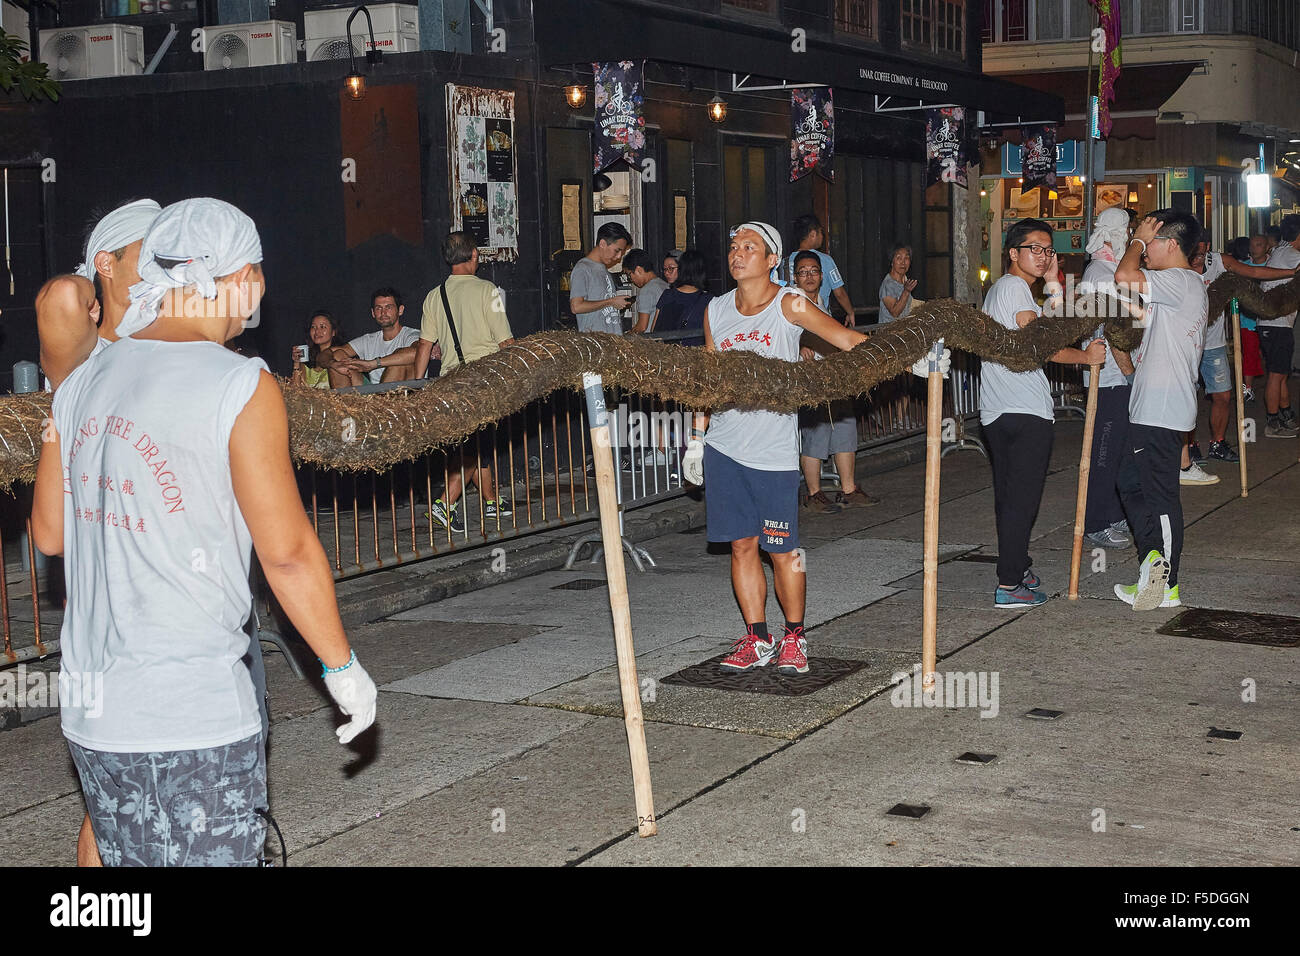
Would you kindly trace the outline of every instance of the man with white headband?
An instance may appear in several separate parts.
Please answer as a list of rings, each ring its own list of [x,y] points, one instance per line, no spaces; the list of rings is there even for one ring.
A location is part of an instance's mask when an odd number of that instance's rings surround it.
[[[742,671],[765,666],[775,658],[782,673],[806,673],[809,669],[804,631],[806,577],[798,553],[799,434],[797,414],[731,407],[697,415],[683,462],[683,477],[697,485],[710,476],[705,487],[708,541],[730,543],[732,585],[747,630],[720,665],[725,670]],[[800,359],[800,337],[806,330],[838,349],[849,350],[867,338],[836,321],[793,288],[779,286],[769,277],[782,258],[780,234],[768,223],[746,222],[732,230],[727,263],[738,288],[710,302],[704,316],[705,348],[724,352],[745,351],[794,363]],[[773,559],[775,591],[785,617],[785,629],[779,641],[768,634],[766,619],[767,583],[759,552],[761,547]]]
[[[72,372],[54,396],[54,429],[38,465],[32,520],[34,542],[47,554],[66,554],[68,599],[61,639],[61,679],[84,683],[95,675],[96,700],[61,707],[62,724],[82,786],[101,856],[108,865],[258,865],[265,833],[266,761],[257,702],[244,658],[250,642],[242,627],[251,607],[248,577],[252,546],[285,612],[323,663],[325,685],[350,721],[336,733],[347,744],[374,721],[376,690],[343,635],[327,558],[301,506],[288,453],[287,419],[279,388],[260,360],[244,358],[223,347],[259,305],[263,288],[260,241],[251,220],[226,202],[194,198],[163,209],[145,238],[130,307],[116,329],[124,337]],[[161,808],[161,814],[136,813],[139,807]]]
[[[82,262],[72,275],[55,276],[43,286],[36,299],[41,365],[51,389],[56,388],[82,362],[118,338],[117,325],[129,306],[129,288],[140,279],[136,266],[143,238],[162,207],[151,199],[140,199],[119,207],[98,222],[87,239]],[[102,320],[97,323],[90,306],[98,290],[102,295]]]

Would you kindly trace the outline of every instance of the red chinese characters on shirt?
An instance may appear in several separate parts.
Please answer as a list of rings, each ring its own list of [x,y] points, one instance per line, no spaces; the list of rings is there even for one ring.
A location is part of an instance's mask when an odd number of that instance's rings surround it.
[[[772,343],[771,334],[762,332],[756,328],[747,332],[741,331],[725,338],[719,344],[719,349],[725,351],[746,342],[760,343],[766,347],[771,347]]]

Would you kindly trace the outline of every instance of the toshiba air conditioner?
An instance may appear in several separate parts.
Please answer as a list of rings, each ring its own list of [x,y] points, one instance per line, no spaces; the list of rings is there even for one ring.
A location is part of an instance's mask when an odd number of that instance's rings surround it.
[[[40,60],[48,66],[50,77],[61,82],[94,78],[142,74],[144,66],[143,32],[140,26],[112,25],[40,30]]]
[[[284,21],[265,21],[261,22],[204,27],[204,70],[217,70],[265,66],[293,63],[297,60],[297,45],[296,24]]]
[[[348,45],[346,23],[354,9],[350,8],[304,11],[305,54],[308,61],[362,57],[371,46],[369,26],[363,14],[352,21],[352,39],[351,50]],[[367,5],[374,31],[374,48],[387,54],[419,51],[418,7],[412,4],[390,3],[375,5]]]

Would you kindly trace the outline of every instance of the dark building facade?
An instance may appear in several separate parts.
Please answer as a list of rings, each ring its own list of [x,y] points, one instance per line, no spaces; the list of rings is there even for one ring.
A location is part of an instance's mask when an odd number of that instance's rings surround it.
[[[268,290],[259,326],[241,337],[282,373],[313,309],[329,308],[351,336],[370,331],[369,291],[388,284],[405,292],[406,324],[418,325],[421,300],[445,274],[438,245],[453,221],[452,181],[459,144],[448,106],[448,85],[514,93],[513,151],[518,239],[514,260],[485,263],[480,273],[503,287],[516,335],[567,324],[567,268],[589,247],[598,222],[621,217],[652,256],[686,244],[704,252],[714,293],[729,288],[723,261],[729,225],[751,218],[769,220],[788,234],[793,217],[811,211],[821,216],[860,319],[870,321],[891,244],[911,242],[921,297],[963,294],[966,191],[943,185],[925,188],[923,104],[959,104],[984,112],[986,122],[1061,119],[1061,100],[981,75],[979,4],[962,0],[696,0],[692,2],[495,0],[490,21],[475,1],[440,0],[419,5],[422,45],[445,47],[392,55],[367,68],[367,97],[354,101],[343,90],[347,59],[204,71],[201,54],[183,41],[189,29],[230,11],[203,5],[169,14],[182,31],[154,74],[66,82],[59,102],[33,104],[0,95],[0,164],[9,170],[15,295],[0,290],[3,368],[37,354],[31,300],[44,277],[76,266],[86,222],[97,212],[142,195],[166,203],[197,194],[228,199],[254,216],[263,237]],[[645,60],[646,155],[655,160],[651,175],[613,169],[613,190],[593,192],[591,95],[578,110],[567,106],[563,88],[576,81],[591,91],[592,61]],[[812,175],[789,182],[790,84],[830,85],[836,113],[834,182]],[[165,34],[168,13],[106,18],[100,1],[66,6],[64,23],[144,22],[148,33]],[[725,123],[711,122],[705,105],[717,94],[728,103]],[[309,4],[272,6],[270,17],[301,18]]]

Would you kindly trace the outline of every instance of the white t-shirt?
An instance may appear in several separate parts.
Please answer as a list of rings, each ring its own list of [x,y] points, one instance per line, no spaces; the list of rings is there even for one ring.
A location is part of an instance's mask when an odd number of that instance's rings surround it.
[[[1212,325],[1207,323],[1207,327],[1204,338],[1203,350],[1207,350],[1226,347],[1226,336],[1227,314],[1226,309],[1224,314],[1217,319]],[[1227,270],[1223,263],[1221,255],[1213,252],[1206,252],[1206,269],[1201,277],[1206,289],[1220,276],[1224,274]]]
[[[98,354],[111,343],[107,340],[101,337],[97,336],[96,341],[88,358],[92,358]],[[45,380],[44,389],[47,393],[52,393],[53,389],[47,377]]]
[[[1190,430],[1196,422],[1196,388],[1208,309],[1208,296],[1200,275],[1190,269],[1174,268],[1156,271],[1141,270],[1149,289],[1139,297],[1147,307],[1146,323],[1141,344],[1133,356],[1135,373],[1129,409],[1131,423],[1180,431]]]
[[[1051,392],[1046,376],[1041,368],[1024,372],[1014,372],[999,363],[985,360],[981,365],[980,415],[981,425],[988,425],[1003,414],[1011,413],[1032,415],[1054,421]],[[1027,310],[1041,316],[1041,310],[1034,300],[1029,284],[1019,277],[1008,273],[999,278],[988,291],[982,310],[1007,329],[1018,330],[1017,314]]]
[[[389,355],[401,348],[416,345],[420,338],[419,329],[400,325],[398,332],[391,340],[384,340],[382,329],[356,338],[348,343],[359,358],[369,361]],[[370,383],[380,383],[385,370],[381,366],[366,374]]]
[[[1269,267],[1282,269],[1293,270],[1300,266],[1300,253],[1290,243],[1282,242],[1272,250],[1265,264]],[[1296,319],[1296,312],[1272,319],[1259,319],[1257,323],[1258,327],[1293,327]],[[1260,284],[1261,288],[1266,291],[1292,281],[1289,279],[1268,280]]]
[[[744,409],[729,407],[713,411],[704,442],[743,466],[764,471],[791,471],[799,468],[798,417],[796,413],[780,413],[765,409]],[[775,298],[757,315],[745,316],[735,306],[736,289],[711,300],[707,308],[708,326],[715,346],[724,353],[731,351],[748,351],[794,363],[800,359],[799,343],[803,329],[788,320],[781,309],[785,296],[801,294],[789,287],[782,287]]]
[[[1095,289],[1114,292],[1114,276],[1119,264],[1115,261],[1093,258],[1085,269],[1078,290],[1083,295]],[[1106,357],[1099,377],[1099,388],[1115,387],[1128,384],[1126,378],[1119,368],[1114,358],[1112,351],[1108,346]],[[1104,338],[1104,322],[1093,334],[1093,339]],[[1090,371],[1085,365],[1084,378],[1085,387],[1090,384]]]
[[[265,363],[239,355],[213,342],[158,342],[124,338],[77,368],[55,393],[52,414],[60,436],[65,475],[64,540],[68,599],[61,634],[61,678],[103,684],[94,707],[61,707],[64,736],[91,750],[132,753],[202,749],[226,745],[258,733],[261,721],[248,668],[241,660],[250,645],[243,628],[251,607],[249,584],[251,538],[233,493],[228,450],[232,426],[254,392]]]

